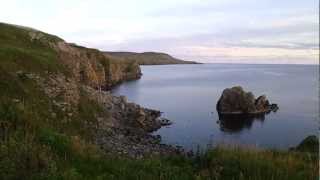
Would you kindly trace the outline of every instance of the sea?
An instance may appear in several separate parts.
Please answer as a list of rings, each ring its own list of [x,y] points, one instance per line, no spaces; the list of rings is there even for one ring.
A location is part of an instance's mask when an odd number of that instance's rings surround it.
[[[180,146],[188,150],[204,149],[218,145],[225,144],[252,146],[273,149],[286,149],[297,145],[306,137],[310,135],[318,135],[319,129],[319,65],[292,65],[284,64],[280,65],[272,64],[194,64],[190,65],[173,65],[141,66],[143,75],[141,79],[123,83],[112,90],[113,95],[126,95],[128,100],[139,104],[145,107],[162,111],[162,117],[170,120],[174,123],[153,133],[162,136],[162,143]],[[229,88],[235,86],[242,86],[244,90],[252,92],[255,96],[266,95],[270,102],[278,104],[279,108],[277,112],[273,112],[257,117],[241,117],[230,119],[220,118],[216,110],[216,104],[225,88]]]

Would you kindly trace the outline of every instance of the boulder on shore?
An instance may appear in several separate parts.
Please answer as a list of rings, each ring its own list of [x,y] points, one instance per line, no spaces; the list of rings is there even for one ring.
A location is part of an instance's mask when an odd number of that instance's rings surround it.
[[[271,104],[265,95],[259,96],[259,97],[255,99],[255,97],[253,93],[244,91],[242,87],[240,86],[234,86],[236,87],[228,88],[224,89],[224,90],[216,106],[216,108],[219,114],[253,114],[266,113],[272,111],[276,111],[278,108],[277,104]]]
[[[319,138],[315,135],[311,135],[307,137],[300,143],[300,144],[295,147],[289,149],[289,150],[294,151],[306,152],[313,153],[319,153]]]

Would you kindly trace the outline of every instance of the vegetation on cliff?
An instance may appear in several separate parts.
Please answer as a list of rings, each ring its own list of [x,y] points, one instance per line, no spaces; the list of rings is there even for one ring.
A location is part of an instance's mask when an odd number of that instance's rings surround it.
[[[152,144],[152,148],[144,144],[139,144],[138,140],[143,141],[145,134],[144,128],[149,129],[152,123],[157,116],[157,111],[145,109],[133,103],[129,103],[122,97],[115,97],[105,92],[101,93],[97,88],[104,87],[109,87],[124,80],[139,77],[139,70],[136,65],[125,62],[120,63],[112,57],[105,56],[97,50],[77,46],[66,43],[60,38],[33,29],[5,24],[0,24],[0,179],[171,179],[314,179],[318,177],[318,154],[313,152],[279,151],[233,148],[222,147],[211,150],[203,154],[197,154],[191,158],[183,155],[164,155],[157,151],[163,146]],[[136,148],[143,153],[145,148],[160,155],[155,154],[137,159],[128,156],[125,152]],[[124,147],[117,146],[119,142],[130,142],[135,143],[129,143]],[[125,155],[121,156],[116,153],[120,151]],[[96,143],[102,139],[104,143]]]
[[[138,64],[143,65],[158,65],[177,64],[198,64],[197,62],[191,61],[186,61],[175,58],[169,55],[164,53],[154,52],[145,52],[141,53],[129,52],[106,52],[104,53],[113,56],[122,58],[127,61],[136,61]]]

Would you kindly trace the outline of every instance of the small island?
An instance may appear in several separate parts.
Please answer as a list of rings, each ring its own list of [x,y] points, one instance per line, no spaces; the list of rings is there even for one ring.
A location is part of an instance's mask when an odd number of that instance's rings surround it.
[[[216,108],[219,114],[252,114],[261,114],[268,113],[272,111],[274,111],[274,112],[278,110],[278,105],[276,104],[270,104],[269,101],[265,95],[262,95],[255,99],[255,97],[252,92],[245,92],[241,86],[235,86],[235,87],[224,89],[222,94],[220,98],[217,103]]]

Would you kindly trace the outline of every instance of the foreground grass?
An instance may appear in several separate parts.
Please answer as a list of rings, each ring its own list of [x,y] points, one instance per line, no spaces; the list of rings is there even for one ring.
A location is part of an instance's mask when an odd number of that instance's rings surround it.
[[[203,179],[213,179],[217,180],[221,179],[272,180],[297,180],[314,179],[318,178],[318,154],[305,152],[260,150],[254,149],[247,149],[235,147],[218,147],[208,151],[206,153],[189,158],[183,156],[153,157],[141,159],[133,159],[111,155],[107,155],[100,151],[98,147],[85,140],[78,136],[69,136],[52,129],[32,127],[32,125],[27,125],[22,128],[18,128],[12,132],[9,138],[1,141],[0,150],[0,179],[64,179],[68,180],[95,179],[118,179],[148,179],[161,180],[170,179],[174,180]]]
[[[270,179],[268,180],[277,179],[316,179],[318,176],[318,157],[314,154],[302,154],[298,152],[291,152],[271,150],[257,150],[253,149],[231,148],[217,148],[205,154],[204,160],[200,162],[201,164],[200,172],[206,173],[206,174],[214,179]]]

